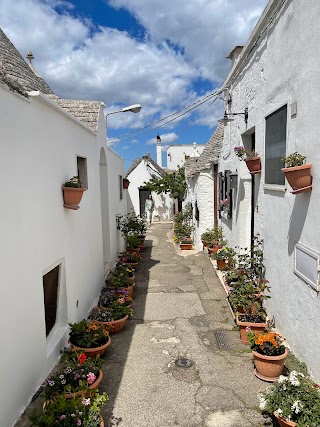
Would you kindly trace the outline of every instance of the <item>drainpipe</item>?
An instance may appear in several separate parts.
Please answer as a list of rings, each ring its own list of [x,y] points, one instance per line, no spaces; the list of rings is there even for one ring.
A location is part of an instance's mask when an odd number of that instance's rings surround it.
[[[213,170],[214,188],[214,225],[218,225],[218,196],[217,198],[218,193],[217,186],[218,168],[218,164],[214,164],[213,166]]]

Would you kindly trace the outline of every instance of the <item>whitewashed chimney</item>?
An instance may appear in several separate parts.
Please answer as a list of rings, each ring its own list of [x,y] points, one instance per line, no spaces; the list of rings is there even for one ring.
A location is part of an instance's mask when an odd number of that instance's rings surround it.
[[[157,163],[161,168],[162,166],[162,150],[161,139],[159,135],[157,137]]]

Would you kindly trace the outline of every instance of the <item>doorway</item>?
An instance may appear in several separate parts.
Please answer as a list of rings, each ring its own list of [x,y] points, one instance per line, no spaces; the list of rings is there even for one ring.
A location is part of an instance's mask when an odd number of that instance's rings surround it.
[[[142,189],[139,188],[139,202],[140,212],[140,216],[143,217],[145,213],[145,203],[149,196],[150,194],[151,196],[151,192],[150,190]]]

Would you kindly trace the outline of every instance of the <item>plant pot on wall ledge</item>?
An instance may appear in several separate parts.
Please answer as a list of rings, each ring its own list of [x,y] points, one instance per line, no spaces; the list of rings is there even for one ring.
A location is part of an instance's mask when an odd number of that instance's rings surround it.
[[[123,189],[128,189],[130,182],[128,179],[124,178],[123,181]]]
[[[283,168],[280,170],[284,173],[287,180],[293,190],[291,193],[294,194],[298,194],[303,192],[307,192],[311,191],[312,187],[312,179],[311,170],[312,164],[304,164],[304,165],[287,168]]]
[[[84,191],[86,191],[86,188],[85,188],[64,187],[63,186],[64,207],[68,209],[76,210],[80,208],[79,204],[82,198]]]
[[[249,170],[250,174],[260,174],[261,172],[261,158],[258,156],[256,157],[249,158],[245,160],[247,166]]]

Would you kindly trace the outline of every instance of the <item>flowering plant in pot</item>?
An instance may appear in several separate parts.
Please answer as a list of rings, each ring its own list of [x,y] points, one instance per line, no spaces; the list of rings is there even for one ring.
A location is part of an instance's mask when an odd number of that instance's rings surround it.
[[[223,270],[227,269],[228,264],[235,254],[235,252],[232,248],[226,246],[220,247],[214,255],[215,260],[216,259],[219,270]]]
[[[129,233],[124,235],[125,241],[126,241],[127,249],[128,252],[139,252],[140,250],[140,242],[141,240],[136,233]]]
[[[83,194],[86,189],[82,187],[82,184],[78,176],[73,176],[75,177],[70,178],[70,180],[64,183],[63,187],[64,207],[75,210],[79,209],[79,204],[82,198]]]
[[[129,316],[132,316],[133,310],[124,304],[125,300],[123,298],[123,304],[121,298],[113,302],[108,308],[102,307],[95,307],[90,314],[90,318],[99,323],[106,325],[111,333],[116,333],[121,331],[124,327]]]
[[[117,267],[119,264],[129,264],[133,267],[135,268],[138,264],[138,262],[143,258],[137,253],[131,253],[127,251],[119,253],[119,256],[117,260]]]
[[[228,207],[229,203],[227,197],[226,199],[222,199],[220,202],[220,209],[222,210],[226,210]]]
[[[95,357],[104,353],[111,341],[108,330],[105,326],[97,324],[94,322],[87,322],[84,318],[84,320],[73,324],[69,324],[71,329],[69,335],[69,340],[71,345],[75,350],[82,351],[89,357]]]
[[[72,398],[85,392],[89,389],[97,388],[102,379],[102,370],[101,372],[102,361],[99,357],[92,359],[88,358],[84,353],[71,352],[64,354],[61,361],[62,363],[57,371],[48,377],[44,384],[44,396],[46,400],[52,399],[58,395],[64,394],[66,398]]]
[[[41,427],[94,427],[103,427],[104,423],[100,413],[102,406],[106,404],[108,397],[106,393],[99,394],[96,390],[91,390],[89,394],[85,397],[76,397],[72,399],[67,399],[63,394],[45,403],[40,412],[35,410],[29,417],[32,426]]]
[[[234,148],[234,152],[239,159],[245,161],[250,173],[252,174],[256,174],[261,173],[261,165],[260,156],[254,151],[256,150],[250,151],[246,150],[244,146],[238,146]]]
[[[112,304],[116,301],[120,302],[122,305],[130,308],[132,304],[133,300],[129,295],[128,291],[124,289],[116,290],[107,290],[107,288],[103,288],[100,296],[99,299],[98,306],[107,308],[112,307]]]
[[[145,219],[145,218],[138,217],[138,216],[133,213],[130,213],[124,216],[119,215],[116,217],[117,225],[117,229],[122,233],[120,234],[125,235],[130,233],[134,233],[139,235],[140,236],[145,236],[147,229],[147,223]]]
[[[123,290],[127,290],[129,296],[132,297],[133,295],[133,291],[135,284],[129,277],[125,276],[116,276],[111,273],[107,278],[105,282],[107,287],[115,290],[116,291]]]
[[[277,333],[269,331],[264,331],[259,333],[255,333],[250,330],[247,335],[250,346],[252,351],[255,368],[255,375],[261,379],[272,382],[279,378],[283,370],[285,359],[289,353],[283,344],[284,338]]]
[[[281,159],[285,164],[285,167],[280,170],[285,174],[285,176],[288,182],[293,189],[292,194],[298,194],[304,192],[311,191],[312,187],[312,180],[311,171],[312,163],[305,164],[306,157],[302,155],[297,152],[294,152],[288,156]]]
[[[289,426],[294,427],[310,427],[319,425],[320,413],[320,398],[319,385],[315,383],[307,376],[300,372],[295,371],[291,371],[288,376],[281,375],[276,383],[271,386],[264,391],[258,394],[259,406],[262,412],[272,414],[276,416],[278,422],[281,427]]]
[[[192,239],[190,236],[185,236],[180,239],[180,248],[183,250],[188,250],[192,249],[193,240]]]

